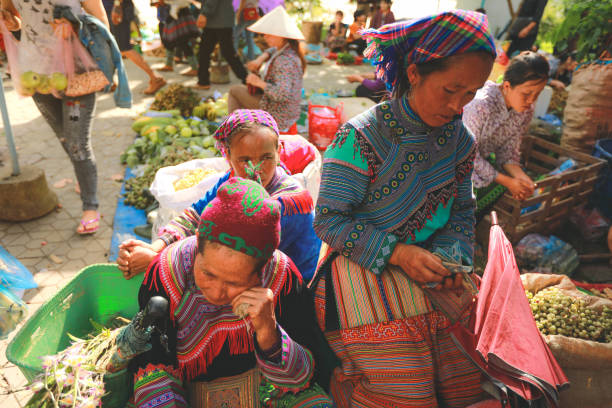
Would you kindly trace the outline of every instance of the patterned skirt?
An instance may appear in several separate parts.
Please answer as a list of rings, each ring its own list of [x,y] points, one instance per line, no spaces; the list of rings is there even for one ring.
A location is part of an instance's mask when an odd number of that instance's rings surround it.
[[[317,284],[315,290],[315,306],[318,320],[331,346],[342,362],[341,367],[336,368],[330,386],[331,395],[338,407],[465,407],[479,400],[481,396],[479,371],[455,346],[446,330],[451,324],[445,315],[435,309],[420,287],[398,269],[388,268],[380,275],[376,275],[342,256],[337,256],[328,266],[326,273]]]
[[[333,408],[334,404],[321,387],[315,383],[308,388],[294,394],[290,392],[278,396],[273,386],[263,379],[256,368],[245,373],[232,377],[223,378],[207,383],[196,382],[187,384],[188,390],[183,387],[184,383],[179,379],[180,375],[176,369],[162,365],[148,365],[145,369],[141,369],[134,375],[134,395],[125,408],[206,408],[239,407],[257,408],[261,407],[280,408]]]

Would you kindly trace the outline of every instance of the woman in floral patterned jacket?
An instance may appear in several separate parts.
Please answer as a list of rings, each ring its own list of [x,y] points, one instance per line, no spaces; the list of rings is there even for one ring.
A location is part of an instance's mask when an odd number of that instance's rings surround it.
[[[279,6],[247,29],[262,34],[267,44],[271,47],[256,59],[247,63],[247,67],[251,72],[246,79],[246,85],[238,85],[230,88],[228,103],[230,112],[237,109],[261,109],[269,112],[275,119],[281,132],[286,131],[295,124],[300,115],[300,106],[303,74],[306,66],[303,53],[300,49],[298,41],[305,39],[296,25],[290,19],[283,7]],[[262,73],[261,77],[256,74],[267,60],[267,64]]]
[[[463,120],[468,129],[472,132],[477,142],[478,150],[474,163],[474,170],[472,178],[476,193],[477,203],[477,217],[483,214],[507,189],[516,199],[523,200],[528,198],[533,194],[535,185],[529,176],[524,173],[519,164],[521,138],[527,131],[533,116],[535,102],[547,82],[549,68],[547,60],[541,55],[530,51],[526,51],[513,58],[505,72],[503,81],[500,85],[489,81],[478,92],[475,98],[464,108]]]

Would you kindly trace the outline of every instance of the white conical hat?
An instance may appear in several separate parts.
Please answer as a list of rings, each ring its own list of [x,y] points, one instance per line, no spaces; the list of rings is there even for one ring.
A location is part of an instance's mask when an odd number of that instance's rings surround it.
[[[304,40],[304,36],[295,23],[291,19],[283,6],[279,6],[274,9],[247,28],[249,30],[256,33],[273,35],[285,38],[299,40]]]

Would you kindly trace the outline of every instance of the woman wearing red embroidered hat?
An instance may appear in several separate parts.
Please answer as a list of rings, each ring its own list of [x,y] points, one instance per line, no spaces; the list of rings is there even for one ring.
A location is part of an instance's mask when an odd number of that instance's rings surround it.
[[[471,295],[467,293],[456,294],[462,287],[463,273],[452,275],[435,253],[452,251],[458,255],[455,262],[471,265],[473,250],[474,208],[471,179],[475,148],[473,138],[464,127],[460,116],[463,106],[470,101],[489,75],[495,56],[495,48],[485,16],[479,13],[455,10],[409,22],[396,23],[361,32],[370,43],[364,54],[377,64],[377,73],[392,93],[392,98],[355,117],[342,127],[325,153],[320,194],[317,202],[314,229],[323,242],[315,301],[319,320],[333,349],[343,362],[332,378],[331,393],[338,407],[464,407],[478,400],[480,392],[479,372],[452,342],[446,330]]]
[[[326,386],[330,373],[321,368],[329,356],[324,356],[326,343],[316,323],[309,296],[298,273],[290,259],[277,249],[280,239],[281,206],[256,182],[236,177],[229,180],[220,187],[216,197],[205,207],[196,235],[167,247],[151,264],[139,293],[139,305],[144,308],[152,296],[163,296],[170,304],[166,348],[157,331],[151,336],[151,350],[135,357],[130,363],[130,369],[134,374],[134,402],[137,407],[221,407],[289,406],[294,407],[332,407],[332,403],[318,384]]]
[[[269,113],[259,110],[236,110],[224,121],[214,134],[219,149],[229,162],[231,169],[207,192],[205,196],[160,230],[160,238],[151,244],[136,240],[128,240],[120,245],[117,263],[127,278],[144,271],[157,254],[171,243],[195,234],[200,219],[200,215],[208,203],[216,196],[219,186],[234,175],[248,177],[247,170],[249,160],[257,169],[256,174],[269,194],[280,202],[282,211],[281,224],[282,231],[279,249],[288,255],[296,265],[305,280],[310,280],[316,267],[320,246],[320,242],[312,227],[314,216],[314,202],[308,191],[304,188],[279,165],[279,131],[275,121]]]

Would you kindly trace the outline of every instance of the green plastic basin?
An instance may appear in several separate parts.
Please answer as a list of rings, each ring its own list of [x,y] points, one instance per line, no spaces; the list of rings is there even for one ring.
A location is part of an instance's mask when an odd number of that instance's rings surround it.
[[[36,375],[42,372],[40,357],[55,354],[70,345],[69,334],[79,337],[84,337],[93,330],[90,319],[106,325],[111,318],[118,315],[130,319],[138,312],[138,291],[145,275],[141,274],[129,280],[123,278],[122,273],[115,264],[96,264],[84,268],[65,286],[28,319],[9,344],[6,353],[7,359],[18,367],[30,382]],[[124,407],[131,390],[131,378],[125,370],[105,376],[105,389],[108,394],[103,399],[103,406],[109,408]]]

